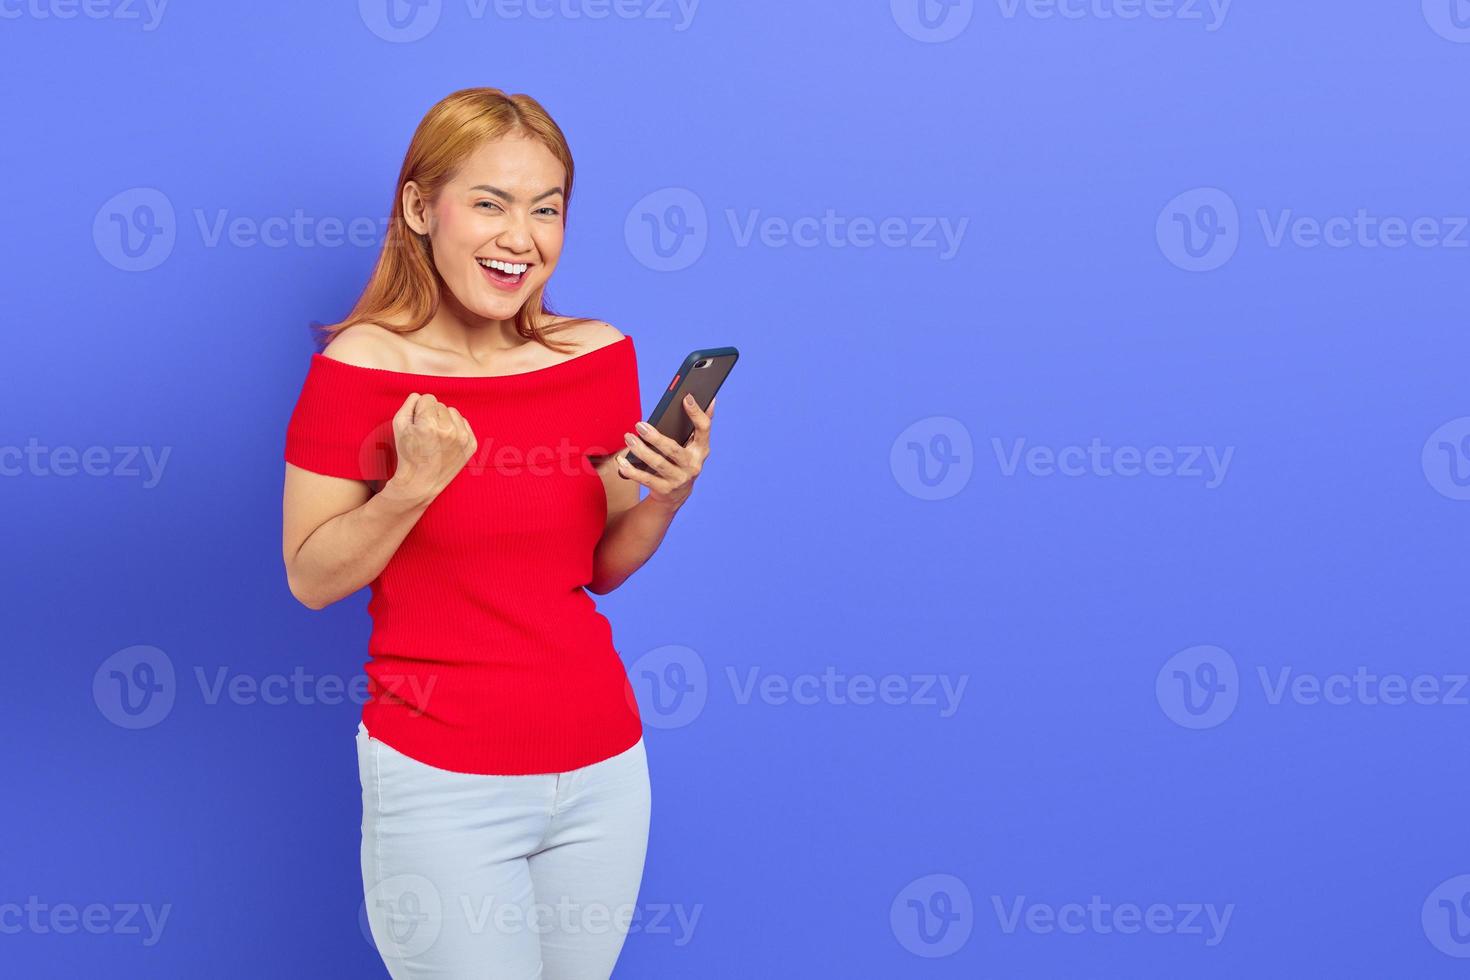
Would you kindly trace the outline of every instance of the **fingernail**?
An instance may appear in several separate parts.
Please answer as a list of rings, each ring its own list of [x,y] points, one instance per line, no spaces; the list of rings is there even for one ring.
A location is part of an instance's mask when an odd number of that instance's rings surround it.
[[[692,395],[686,394],[684,398],[685,404],[693,406],[695,402]]]
[[[636,445],[635,438],[630,434],[625,434],[625,442],[631,446]]]
[[[634,427],[641,433],[645,433],[651,430],[649,425],[643,421],[638,421]]]

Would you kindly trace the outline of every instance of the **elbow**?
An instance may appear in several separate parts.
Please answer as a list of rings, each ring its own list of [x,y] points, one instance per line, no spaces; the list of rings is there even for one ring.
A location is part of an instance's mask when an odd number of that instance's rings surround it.
[[[307,595],[297,592],[293,589],[293,594],[298,601],[308,609],[315,611],[320,611],[330,604],[329,602]]]
[[[288,586],[293,597],[304,606],[309,609],[316,611],[323,609],[330,605],[331,601],[315,594],[306,589],[303,585],[294,578],[288,575]]]
[[[595,580],[585,586],[587,591],[596,595],[605,595],[616,589],[622,583],[603,580]]]

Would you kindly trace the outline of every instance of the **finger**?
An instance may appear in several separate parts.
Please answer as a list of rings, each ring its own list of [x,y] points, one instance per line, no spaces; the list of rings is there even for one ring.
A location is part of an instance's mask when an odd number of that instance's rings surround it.
[[[632,440],[631,447],[639,458],[659,475],[665,475],[674,468],[673,464],[647,443],[636,435],[630,433],[628,438]]]
[[[625,479],[630,479],[645,486],[649,486],[652,479],[654,479],[653,475],[634,466],[627,458],[627,451],[617,455],[617,470],[620,476]]]
[[[455,435],[462,447],[472,452],[476,446],[476,441],[471,427],[468,422],[457,409],[450,407],[449,411],[455,431]]]
[[[647,426],[646,430],[641,428],[637,433],[629,433],[642,437],[651,446],[665,456],[671,459],[677,459],[682,449],[681,445],[644,422],[639,424]]]
[[[710,426],[710,416],[698,406],[697,401],[691,398],[685,402],[685,411],[693,423],[697,434],[708,430]],[[713,407],[713,399],[710,406]]]
[[[412,422],[417,404],[422,396],[415,392],[408,396],[395,414],[393,422],[395,428],[399,428]]]
[[[430,393],[424,393],[420,395],[414,411],[414,415],[412,421],[419,422],[432,418],[433,407],[437,404],[437,399]]]
[[[710,421],[711,415],[701,410],[695,402],[693,405],[686,405],[686,412],[690,417],[695,429],[690,441],[689,445],[707,448],[709,444]],[[711,412],[714,405],[713,398],[710,405]]]

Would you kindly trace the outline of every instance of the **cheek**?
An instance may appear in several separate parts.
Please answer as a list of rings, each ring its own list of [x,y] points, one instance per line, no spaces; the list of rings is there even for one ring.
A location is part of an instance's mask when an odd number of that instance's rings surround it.
[[[451,211],[440,213],[437,217],[436,238],[441,247],[448,251],[461,251],[470,247],[469,242],[473,222],[467,220],[461,212]]]
[[[539,228],[535,236],[537,249],[543,263],[547,269],[555,265],[561,252],[564,240],[564,232],[560,226]]]

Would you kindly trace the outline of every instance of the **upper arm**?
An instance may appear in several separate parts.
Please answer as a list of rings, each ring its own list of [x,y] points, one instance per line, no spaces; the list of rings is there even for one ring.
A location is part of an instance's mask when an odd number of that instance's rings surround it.
[[[617,457],[627,452],[625,447],[617,453],[596,459],[594,466],[602,480],[607,500],[608,527],[611,527],[617,517],[637,504],[640,498],[638,482],[618,475],[616,462]],[[612,325],[602,321],[593,321],[588,326],[583,341],[585,352],[614,343],[623,338],[622,332]]]
[[[283,556],[288,569],[306,541],[317,529],[334,518],[359,507],[371,497],[374,488],[366,481],[318,473],[286,462],[283,498]],[[325,357],[362,367],[387,367],[390,348],[378,336],[384,329],[373,324],[364,323],[349,326],[335,336],[322,352]]]
[[[617,460],[626,450],[618,454],[604,457],[594,465],[602,481],[607,501],[607,525],[609,529],[622,514],[638,504],[640,498],[639,483],[632,479],[622,477],[617,471]]]
[[[288,570],[305,541],[325,523],[364,504],[373,495],[370,486],[364,481],[319,474],[286,462],[283,501],[283,554]]]

